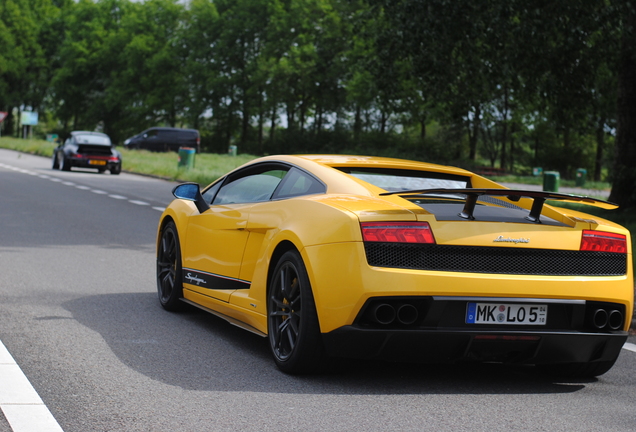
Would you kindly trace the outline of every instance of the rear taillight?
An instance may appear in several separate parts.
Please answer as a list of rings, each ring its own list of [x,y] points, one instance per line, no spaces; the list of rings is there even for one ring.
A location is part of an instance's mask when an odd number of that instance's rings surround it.
[[[363,240],[366,242],[381,242],[404,243],[429,243],[434,244],[435,240],[430,225],[426,222],[363,222],[361,225]]]
[[[606,232],[587,230],[583,230],[580,250],[583,251],[611,252],[616,253],[627,253],[627,243],[625,235]]]
[[[112,162],[116,162],[120,159],[118,157],[114,156],[110,156],[109,158],[108,156],[108,161]]]

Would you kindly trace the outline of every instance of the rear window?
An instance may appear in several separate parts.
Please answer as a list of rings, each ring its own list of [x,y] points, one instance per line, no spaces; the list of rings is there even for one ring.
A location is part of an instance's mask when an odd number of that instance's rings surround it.
[[[464,189],[469,187],[469,177],[433,172],[409,170],[387,169],[352,168],[348,167],[341,170],[361,180],[383,189],[389,192],[394,192],[427,189]]]
[[[99,135],[90,135],[75,135],[75,139],[78,144],[83,144],[102,145],[111,146],[111,141],[107,136]]]

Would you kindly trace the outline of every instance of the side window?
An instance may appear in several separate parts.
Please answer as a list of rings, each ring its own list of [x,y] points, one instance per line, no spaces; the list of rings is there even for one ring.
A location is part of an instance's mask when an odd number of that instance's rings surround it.
[[[203,191],[202,195],[205,201],[209,204],[211,204],[216,194],[225,180],[221,179],[215,184],[204,192]]]
[[[322,183],[312,176],[297,168],[292,168],[281,184],[279,189],[276,193],[275,198],[279,199],[305,195],[324,193],[326,192],[326,188]]]
[[[233,178],[221,187],[212,204],[215,205],[237,203],[260,202],[269,200],[288,170],[281,167],[270,167],[263,167],[260,169],[251,169],[244,175]]]

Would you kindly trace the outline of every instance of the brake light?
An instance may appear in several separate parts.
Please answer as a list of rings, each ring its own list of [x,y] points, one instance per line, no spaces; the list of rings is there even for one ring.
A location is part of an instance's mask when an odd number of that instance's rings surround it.
[[[604,252],[623,253],[627,253],[627,245],[626,236],[621,234],[588,230],[583,230],[580,251],[593,251]]]
[[[110,156],[109,158],[108,156],[108,161],[115,162],[116,162],[120,159],[118,157],[114,156]]]
[[[382,242],[405,243],[429,243],[434,244],[435,240],[430,225],[426,222],[363,222],[361,225],[363,240],[366,242]]]

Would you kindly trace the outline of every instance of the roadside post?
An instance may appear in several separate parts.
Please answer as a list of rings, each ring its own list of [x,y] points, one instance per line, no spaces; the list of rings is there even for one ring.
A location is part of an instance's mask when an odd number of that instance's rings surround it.
[[[179,159],[178,163],[178,167],[181,168],[189,169],[194,167],[195,152],[195,148],[185,147],[181,147],[178,151]]]

